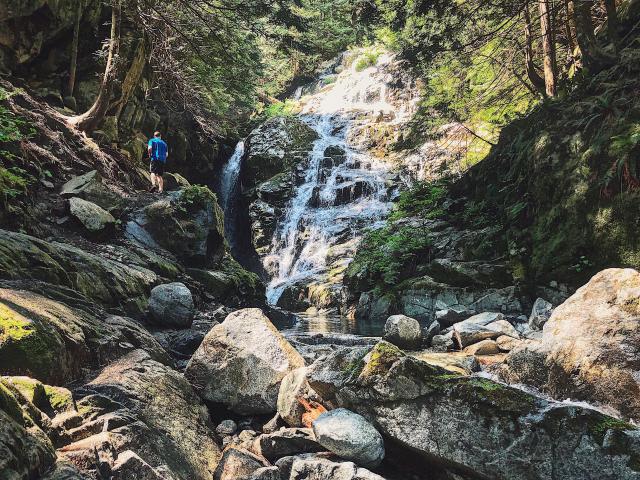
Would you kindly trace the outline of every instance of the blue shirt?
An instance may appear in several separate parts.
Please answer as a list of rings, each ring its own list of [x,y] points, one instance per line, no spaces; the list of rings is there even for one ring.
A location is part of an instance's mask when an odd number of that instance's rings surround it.
[[[151,160],[155,161],[159,161],[165,163],[167,158],[168,148],[167,144],[163,140],[155,137],[148,141],[148,146],[151,150]]]

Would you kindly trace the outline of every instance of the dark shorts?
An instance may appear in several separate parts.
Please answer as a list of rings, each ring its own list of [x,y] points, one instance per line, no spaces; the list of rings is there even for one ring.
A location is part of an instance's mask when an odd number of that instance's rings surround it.
[[[150,164],[150,172],[154,174],[162,176],[164,174],[164,170],[165,166],[164,162],[152,160]]]

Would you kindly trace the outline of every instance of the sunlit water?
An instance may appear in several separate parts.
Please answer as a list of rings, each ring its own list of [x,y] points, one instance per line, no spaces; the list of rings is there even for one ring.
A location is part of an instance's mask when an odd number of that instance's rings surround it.
[[[275,304],[289,285],[311,282],[336,264],[344,266],[364,229],[378,224],[389,214],[392,193],[388,185],[390,165],[372,156],[348,140],[351,129],[364,123],[373,123],[385,116],[395,122],[405,121],[411,114],[409,106],[396,108],[387,101],[387,86],[379,69],[393,59],[386,54],[379,60],[378,65],[358,72],[353,67],[332,78],[336,81],[307,99],[300,118],[317,131],[318,137],[309,156],[306,174],[303,183],[296,188],[295,193],[273,237],[270,253],[263,260],[264,268],[273,277],[267,288],[268,303]],[[338,147],[345,152],[344,158],[333,162],[324,156],[327,147]],[[338,245],[348,245],[342,259],[331,250]]]
[[[245,149],[244,141],[240,141],[237,145],[233,154],[225,165],[222,171],[220,183],[220,204],[224,212],[225,234],[230,244],[234,245],[235,225],[235,203],[239,177],[241,169],[241,164]]]

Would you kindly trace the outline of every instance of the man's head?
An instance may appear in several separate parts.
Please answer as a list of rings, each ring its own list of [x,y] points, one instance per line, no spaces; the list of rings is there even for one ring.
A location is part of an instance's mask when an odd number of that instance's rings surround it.
[[[154,133],[154,137],[157,138],[161,138],[162,135],[161,134],[159,131],[157,131]]]

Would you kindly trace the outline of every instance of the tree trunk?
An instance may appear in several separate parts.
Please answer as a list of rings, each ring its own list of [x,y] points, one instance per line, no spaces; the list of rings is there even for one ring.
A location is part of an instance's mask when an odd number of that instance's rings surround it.
[[[567,43],[569,51],[570,62],[577,68],[581,67],[579,63],[580,51],[576,41],[576,34],[575,17],[573,9],[573,3],[568,0],[564,0],[565,14],[565,32],[567,39]]]
[[[95,130],[103,120],[110,106],[110,101],[117,76],[117,56],[119,52],[120,42],[120,37],[121,7],[120,0],[117,0],[112,7],[112,21],[107,62],[97,98],[91,108],[86,112],[78,116],[69,119],[69,123],[73,125],[80,130],[89,133]]]
[[[539,8],[543,49],[544,69],[544,76],[547,96],[552,97],[556,95],[557,89],[557,71],[555,45],[552,19],[549,0],[538,0]]]
[[[147,63],[147,42],[146,38],[142,38],[139,43],[133,60],[123,82],[121,96],[114,106],[116,109],[116,117],[119,119],[131,96],[140,82],[140,79]]]
[[[607,17],[607,30],[610,42],[612,43],[616,52],[618,47],[619,40],[618,33],[618,20],[615,0],[603,0],[604,7],[606,11]]]
[[[582,64],[592,73],[596,73],[612,63],[614,59],[604,53],[598,43],[594,31],[591,13],[591,9],[593,5],[593,0],[568,0],[573,9],[576,28],[576,39],[582,55]]]
[[[525,54],[526,72],[529,79],[535,90],[544,96],[546,94],[545,89],[545,82],[536,69],[533,57],[532,31],[531,18],[528,3],[524,10],[525,28],[524,26],[525,44]]]
[[[76,78],[77,66],[78,50],[80,26],[83,10],[84,1],[78,1],[78,5],[76,14],[76,18],[74,26],[73,37],[71,48],[71,55],[69,75],[69,79],[67,87],[67,93],[70,97],[74,94]]]

